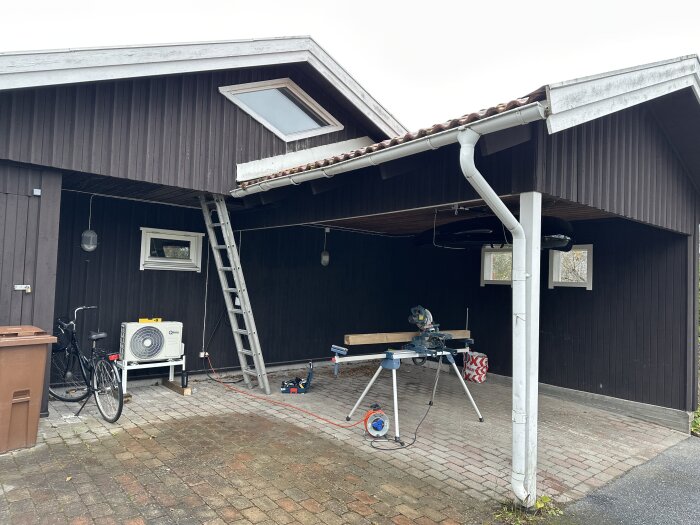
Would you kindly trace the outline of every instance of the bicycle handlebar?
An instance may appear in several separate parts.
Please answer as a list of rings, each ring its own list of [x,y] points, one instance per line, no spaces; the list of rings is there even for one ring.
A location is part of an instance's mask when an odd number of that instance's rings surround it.
[[[99,307],[95,306],[79,306],[81,307],[77,307],[74,311],[74,315],[72,321],[73,322],[75,322],[77,319],[77,313],[82,310],[91,309],[96,309]]]

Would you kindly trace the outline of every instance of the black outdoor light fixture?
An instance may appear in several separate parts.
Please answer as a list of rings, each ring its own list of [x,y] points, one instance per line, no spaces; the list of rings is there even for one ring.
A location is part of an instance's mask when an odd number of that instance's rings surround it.
[[[98,245],[98,236],[96,232],[91,229],[92,201],[95,195],[90,196],[89,210],[89,214],[88,229],[82,232],[81,237],[81,248],[86,252],[91,252],[95,251]]]
[[[324,243],[323,250],[321,253],[321,265],[325,267],[329,265],[330,257],[329,253],[326,248],[327,239],[327,235],[330,231],[330,228],[325,227],[324,232]]]

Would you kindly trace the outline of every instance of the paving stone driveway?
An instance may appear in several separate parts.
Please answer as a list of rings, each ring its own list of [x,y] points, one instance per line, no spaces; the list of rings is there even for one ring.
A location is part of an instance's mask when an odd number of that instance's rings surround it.
[[[489,512],[484,505],[472,507],[453,490],[440,490],[389,465],[379,468],[372,464],[373,457],[293,425],[253,414],[228,414],[220,416],[200,416],[148,425],[71,444],[65,442],[44,445],[36,449],[0,457],[0,478],[4,492],[0,510],[3,523],[141,524],[240,523],[308,524],[375,523],[463,523],[473,515],[479,524]]]
[[[492,383],[470,386],[487,422],[478,423],[454,376],[442,376],[438,395],[413,447],[386,452],[372,449],[358,428],[338,428],[286,408],[235,393],[212,381],[192,382],[196,392],[190,397],[182,397],[158,385],[132,388],[133,397],[117,425],[105,424],[90,404],[80,419],[71,416],[76,406],[51,402],[51,416],[41,422],[38,447],[0,456],[0,523],[329,523],[480,523],[489,520],[498,501],[507,500],[510,462],[510,387]],[[572,501],[686,438],[682,433],[542,395],[540,422],[539,489],[560,502]],[[340,424],[373,372],[373,367],[346,367],[336,380],[327,368],[319,368],[312,392],[304,396],[270,396],[318,413]],[[410,441],[417,422],[424,416],[434,370],[408,365],[399,369],[400,412],[403,438]],[[382,374],[359,413],[376,400],[391,414],[389,374]],[[271,378],[273,386],[293,371]]]

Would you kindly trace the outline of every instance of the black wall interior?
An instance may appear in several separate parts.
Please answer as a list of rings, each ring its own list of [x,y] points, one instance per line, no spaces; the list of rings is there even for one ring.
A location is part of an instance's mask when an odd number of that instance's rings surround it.
[[[320,264],[324,233],[322,228],[292,227],[242,233],[241,256],[267,364],[329,358],[331,344],[341,344],[345,333],[411,330],[406,318],[412,305],[427,306],[444,329],[463,328],[466,309],[470,308],[470,325],[477,349],[488,354],[492,373],[511,374],[510,287],[501,285],[479,286],[480,252],[415,247],[412,238],[385,237],[332,230],[328,235],[329,267]],[[548,255],[543,251],[542,263],[540,376],[541,382],[685,410],[686,301],[687,237],[620,219],[575,222],[576,243],[593,243],[593,290],[563,288],[547,289]],[[66,314],[71,306],[88,303],[101,305],[98,314],[88,313],[83,327],[110,331],[109,346],[117,347],[120,322],[144,316],[183,321],[189,370],[203,368],[197,356],[202,346],[205,272],[139,271],[140,226],[192,231],[204,231],[200,210],[95,197],[93,205],[93,227],[100,236],[100,247],[91,255],[80,250],[79,235],[87,226],[89,196],[64,191],[61,213],[56,314]],[[215,367],[237,367],[231,334],[224,323],[214,330],[224,308],[217,275],[210,259],[206,339]],[[355,347],[353,353],[377,350],[369,347]]]
[[[341,344],[345,333],[411,330],[407,320],[411,305],[422,304],[429,306],[444,328],[460,328],[464,326],[468,302],[464,294],[468,274],[463,271],[463,258],[460,252],[415,249],[411,238],[393,238],[365,235],[334,230],[328,236],[327,246],[332,261],[327,268],[320,265],[324,233],[322,228],[293,227],[243,233],[240,245],[243,265],[266,363],[270,364],[330,357],[330,344]],[[82,324],[84,331],[100,329],[110,332],[105,344],[117,349],[121,321],[134,321],[141,317],[160,317],[183,322],[188,368],[194,370],[203,368],[197,353],[202,349],[205,282],[206,272],[140,271],[140,226],[189,231],[205,231],[200,210],[99,197],[93,200],[92,228],[99,234],[99,248],[90,255],[80,249],[80,234],[87,226],[90,195],[64,191],[61,213],[56,301],[56,315],[67,315],[76,305],[95,304],[101,306],[97,312],[88,311]],[[204,336],[215,367],[238,366],[231,334],[225,320],[223,299],[213,261],[210,257],[206,332]],[[360,351],[374,350],[364,346]]]

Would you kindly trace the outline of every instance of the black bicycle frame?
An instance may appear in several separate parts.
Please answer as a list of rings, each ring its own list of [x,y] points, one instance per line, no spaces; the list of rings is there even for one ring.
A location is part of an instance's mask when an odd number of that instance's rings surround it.
[[[72,356],[76,356],[84,379],[89,388],[91,384],[93,369],[92,363],[93,351],[91,347],[91,352],[90,359],[84,355],[77,340],[75,333],[75,329],[70,330],[70,341],[68,345],[65,349]]]

